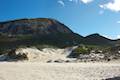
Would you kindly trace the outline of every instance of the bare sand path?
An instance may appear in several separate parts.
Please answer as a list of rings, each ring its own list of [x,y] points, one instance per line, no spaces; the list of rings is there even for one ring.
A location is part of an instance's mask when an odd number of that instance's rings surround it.
[[[100,80],[108,78],[117,77],[119,77],[120,75],[120,64],[116,63],[47,63],[31,62],[16,62],[18,63],[12,62],[1,62],[0,65],[0,80]]]

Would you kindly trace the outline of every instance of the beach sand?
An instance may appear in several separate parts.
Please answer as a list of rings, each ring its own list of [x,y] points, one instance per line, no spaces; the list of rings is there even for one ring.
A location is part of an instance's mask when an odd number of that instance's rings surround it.
[[[120,77],[120,64],[118,63],[112,63],[114,62],[106,63],[101,62],[91,63],[93,62],[85,63],[47,63],[31,62],[0,62],[0,80],[100,80],[110,78],[116,77]]]

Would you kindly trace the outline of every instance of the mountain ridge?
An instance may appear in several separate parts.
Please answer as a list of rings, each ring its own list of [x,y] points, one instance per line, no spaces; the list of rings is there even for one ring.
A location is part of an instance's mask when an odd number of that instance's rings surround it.
[[[119,44],[120,41],[118,40],[112,40],[102,36],[101,35],[97,33],[89,35],[85,37],[82,36],[74,32],[68,27],[64,24],[54,19],[48,18],[36,18],[32,19],[22,19],[14,20],[10,21],[0,22],[0,48],[2,49],[4,47],[8,47],[8,48],[20,46],[28,46],[44,45],[44,44],[57,46],[60,47],[75,46],[80,44],[91,45],[97,45],[104,46],[102,45],[108,46],[112,46],[118,44]]]
[[[75,45],[80,43],[80,41],[82,41],[83,36],[81,36],[76,33],[75,33],[65,25],[62,23],[56,20],[47,18],[39,18],[35,19],[24,19],[8,21],[0,23],[0,45],[1,43],[0,48],[6,47],[4,48],[8,47],[8,48],[20,46],[22,45],[23,46],[28,46],[45,45],[43,44],[47,45],[51,45],[59,47],[63,47]]]
[[[0,23],[0,27],[1,29],[1,24],[4,24],[12,22],[16,22],[25,21],[30,23],[31,21],[35,21],[39,20],[37,21],[42,20],[46,20],[50,21],[48,20],[52,21],[47,23],[56,22],[57,22],[67,27],[67,29],[69,29],[71,33],[75,33],[65,25],[57,20],[52,18],[24,18],[22,19],[18,19],[5,21],[1,21]],[[118,39],[111,39],[104,36],[98,33],[92,33],[84,37],[85,38],[89,36],[91,36],[95,35],[103,37],[107,39],[115,41],[116,40],[120,40]],[[82,34],[81,36],[83,37]],[[1,31],[0,30],[0,32],[1,32]],[[78,33],[77,32],[77,34],[78,34]],[[79,35],[80,35],[80,34],[79,33]]]
[[[16,20],[8,21],[0,23],[0,32],[12,34],[27,34],[36,33],[40,34],[38,33],[42,34],[42,32],[45,36],[45,34],[49,34],[50,32],[59,33],[57,32],[64,33],[73,33],[72,30],[71,30],[66,26],[64,24],[60,23],[57,21],[52,19],[44,18],[38,18],[36,19],[24,19]],[[58,27],[59,26],[61,27]],[[64,26],[66,27],[63,27]],[[45,31],[47,32],[44,32]]]

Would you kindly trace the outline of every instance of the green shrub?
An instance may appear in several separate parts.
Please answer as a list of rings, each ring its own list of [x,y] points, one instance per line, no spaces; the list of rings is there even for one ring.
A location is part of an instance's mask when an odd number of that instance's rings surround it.
[[[88,53],[89,52],[87,48],[86,49],[84,48],[78,48],[74,50],[75,53],[84,54]]]
[[[68,57],[72,58],[76,58],[79,57],[80,54],[89,54],[90,53],[90,49],[85,46],[80,46],[74,50]]]

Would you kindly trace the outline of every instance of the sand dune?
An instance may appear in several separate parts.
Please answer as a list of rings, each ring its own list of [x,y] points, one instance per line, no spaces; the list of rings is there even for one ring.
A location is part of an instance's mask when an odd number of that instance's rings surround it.
[[[15,59],[15,60],[19,60],[19,58],[22,57],[18,55],[26,55],[27,59],[27,61],[32,62],[45,62],[50,61],[54,62],[56,60],[62,60],[67,61],[65,60],[70,60],[72,59],[66,57],[72,52],[72,50],[76,48],[77,47],[72,47],[63,49],[57,48],[45,48],[41,50],[38,49],[34,47],[30,48],[19,48],[14,51],[15,50],[12,51],[8,54],[6,54],[0,55],[0,60],[3,61],[7,60],[10,61],[11,59],[11,61]],[[17,56],[18,56],[20,57],[16,57]]]
[[[118,78],[120,77],[120,67],[119,60],[115,61],[106,62],[98,62],[92,63],[94,62],[90,62],[84,63],[86,62],[63,63],[53,63],[55,62],[49,63],[45,63],[49,60],[54,60],[52,61],[59,59],[65,60],[70,59],[65,57],[76,47],[73,48],[61,49],[54,49],[46,48],[42,50],[39,50],[35,48],[24,48],[16,50],[16,54],[23,53],[27,54],[28,59],[29,58],[27,61],[9,62],[0,62],[0,80],[103,80],[109,78],[114,78],[114,77]]]
[[[59,49],[55,48],[57,49],[51,48],[45,48],[41,50],[39,50],[36,48],[22,48],[17,50],[16,49],[16,54],[19,53],[17,54],[21,53],[25,53],[27,55],[28,59],[27,61],[32,62],[46,62],[51,60],[52,61],[59,60],[57,59],[66,60],[69,58],[65,57],[71,52],[69,51],[73,51],[71,50],[68,51],[68,49]]]
[[[35,63],[31,62],[20,62],[16,63],[12,62],[13,63],[6,62],[2,62],[4,63],[0,63],[0,80],[99,80],[109,78],[116,77],[120,76],[120,64],[112,63],[43,63],[33,62]]]

